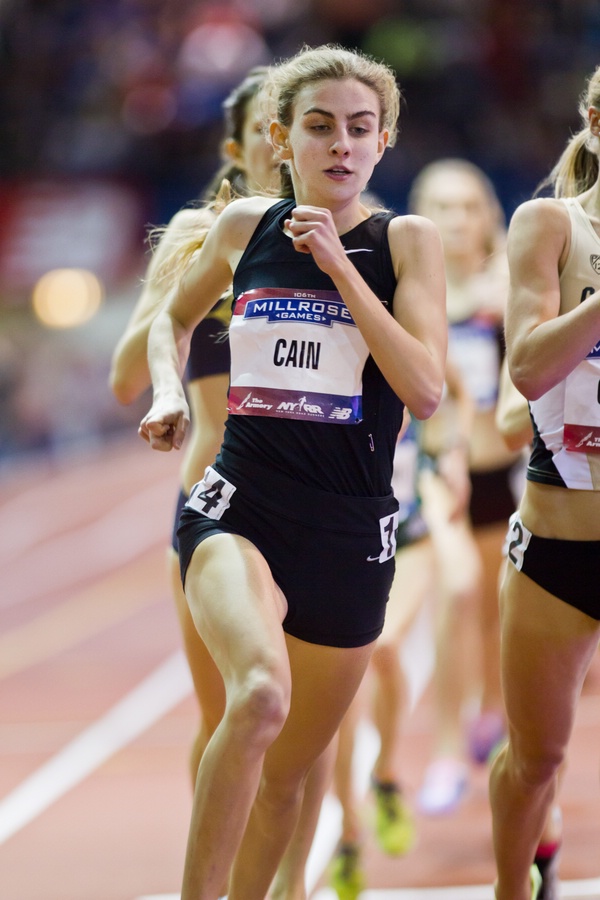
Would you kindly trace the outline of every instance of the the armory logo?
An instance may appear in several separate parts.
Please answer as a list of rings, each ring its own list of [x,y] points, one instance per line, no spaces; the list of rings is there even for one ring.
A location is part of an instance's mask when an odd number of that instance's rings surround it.
[[[270,410],[272,408],[272,404],[266,403],[259,397],[253,396],[253,392],[251,390],[239,404],[239,408],[254,408]]]

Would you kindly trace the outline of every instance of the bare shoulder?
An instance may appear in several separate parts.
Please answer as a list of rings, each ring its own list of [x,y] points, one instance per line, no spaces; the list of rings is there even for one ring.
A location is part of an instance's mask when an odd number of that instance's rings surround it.
[[[192,239],[196,233],[205,233],[214,223],[216,216],[215,212],[207,207],[196,208],[188,207],[180,210],[171,218],[167,226],[159,231],[160,239],[158,246],[160,250],[164,252],[166,248],[179,243],[180,239],[188,238]],[[155,250],[157,249],[155,240]]]
[[[232,247],[245,247],[260,220],[267,210],[277,202],[279,198],[256,196],[254,197],[236,199],[227,205],[219,215],[214,231],[219,240],[224,240]]]
[[[216,217],[215,211],[206,205],[201,207],[185,207],[178,211],[170,220],[167,229],[175,231],[182,230],[187,230],[191,228],[197,227],[201,228],[208,227],[213,223]]]
[[[279,198],[275,198],[262,196],[254,196],[252,197],[235,199],[225,207],[219,217],[225,224],[223,227],[229,228],[233,222],[239,222],[244,223],[259,220],[269,208],[279,201]]]
[[[403,240],[418,241],[439,240],[439,234],[436,226],[431,220],[423,216],[411,214],[395,216],[390,223],[390,234],[394,235]]]
[[[514,237],[515,233],[531,232],[533,233],[546,232],[550,234],[568,233],[569,227],[569,215],[565,204],[562,200],[554,198],[536,198],[524,202],[516,209],[511,219],[509,230],[509,241]]]
[[[393,260],[398,271],[403,268],[409,263],[423,259],[424,255],[429,255],[437,261],[441,258],[443,253],[441,239],[436,225],[430,220],[422,216],[409,214],[395,217],[390,223],[388,236]]]
[[[566,205],[562,200],[553,198],[535,198],[520,205],[513,215],[509,226],[507,248],[508,256],[512,266],[520,260],[525,263],[535,257],[541,261],[545,260],[554,264],[564,261],[569,250],[571,230],[569,214]]]

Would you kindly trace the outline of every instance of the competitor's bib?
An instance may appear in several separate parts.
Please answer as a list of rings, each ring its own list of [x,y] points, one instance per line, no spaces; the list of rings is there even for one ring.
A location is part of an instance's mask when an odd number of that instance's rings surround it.
[[[522,570],[524,559],[524,555],[533,534],[523,525],[521,520],[520,511],[516,510],[510,517],[508,530],[503,548],[503,552],[513,564],[518,571]]]
[[[500,353],[494,324],[484,319],[475,319],[453,324],[449,332],[449,351],[460,372],[469,393],[475,402],[477,409],[482,411],[493,407],[497,399],[500,368]]]
[[[362,420],[362,374],[369,350],[348,309],[337,291],[299,291],[288,289],[267,288],[247,291],[237,298],[230,327],[231,373],[229,396],[229,412],[238,415],[255,415],[321,422],[356,424]]]
[[[237,488],[211,466],[207,466],[202,480],[193,486],[185,506],[195,510],[203,515],[216,520],[220,519],[225,511],[229,508],[231,498]]]
[[[563,443],[567,450],[589,454],[600,454],[600,344],[597,344],[588,355],[566,378],[565,386]]]

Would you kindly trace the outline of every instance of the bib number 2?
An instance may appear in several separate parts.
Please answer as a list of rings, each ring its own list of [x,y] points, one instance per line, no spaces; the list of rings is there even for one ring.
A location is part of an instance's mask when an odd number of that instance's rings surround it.
[[[236,488],[214,469],[209,465],[205,471],[203,479],[193,487],[186,505],[203,515],[216,520],[220,519],[224,513],[229,508],[231,498]]]
[[[524,554],[531,537],[531,533],[523,524],[518,510],[510,516],[509,527],[506,539],[506,551],[508,558],[513,564],[518,571],[522,570]]]

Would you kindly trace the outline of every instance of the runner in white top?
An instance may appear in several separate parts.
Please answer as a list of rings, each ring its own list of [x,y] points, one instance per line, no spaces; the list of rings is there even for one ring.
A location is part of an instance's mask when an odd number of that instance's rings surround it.
[[[518,390],[531,402],[534,441],[523,498],[508,535],[508,564],[501,592],[502,672],[510,740],[494,761],[490,783],[497,879],[496,900],[529,900],[538,896],[540,873],[532,864],[545,822],[556,795],[559,774],[566,757],[581,688],[600,637],[600,487],[596,441],[598,390],[595,347],[600,339],[600,185],[598,177],[600,150],[600,67],[592,74],[580,104],[582,127],[569,142],[547,182],[554,187],[554,198],[535,199],[520,205],[511,222],[508,244],[511,284],[506,323],[507,352],[511,377]]]

